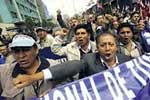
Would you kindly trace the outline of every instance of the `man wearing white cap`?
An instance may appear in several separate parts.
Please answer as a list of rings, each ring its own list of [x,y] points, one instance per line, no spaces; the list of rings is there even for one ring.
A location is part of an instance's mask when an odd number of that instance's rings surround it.
[[[31,75],[38,72],[50,67],[51,65],[52,67],[52,62],[38,56],[38,47],[35,40],[30,36],[28,35],[21,34],[17,34],[17,35],[13,37],[12,42],[9,46],[10,47],[14,57],[15,57],[16,60],[17,61],[11,64],[6,64],[0,65],[0,90],[1,96],[8,98],[10,99],[8,100],[27,100],[30,98],[37,97],[41,96],[41,94],[51,88],[53,88],[54,83],[48,80],[48,81],[41,80],[30,83],[32,84],[23,88],[19,89],[16,88],[15,85],[18,84],[16,80],[20,75]],[[36,77],[35,78],[36,80]]]
[[[27,88],[17,90],[14,86],[13,84],[13,80],[18,76],[21,74],[32,74],[50,66],[49,62],[46,60],[37,56],[38,54],[38,48],[35,40],[31,37],[27,35],[20,34],[15,36],[14,37],[11,44],[9,45],[11,49],[16,60],[16,62],[9,65],[2,65],[1,69],[0,71],[4,71],[3,72],[3,73],[1,72],[0,75],[2,81],[1,82],[2,93],[1,96],[13,98],[15,98],[15,100],[25,100],[32,97],[39,96],[40,93],[44,92],[47,88],[48,87],[52,87],[52,86],[51,82],[44,83],[41,81],[36,82],[34,83],[30,86],[26,87]],[[38,85],[41,85],[39,88]]]

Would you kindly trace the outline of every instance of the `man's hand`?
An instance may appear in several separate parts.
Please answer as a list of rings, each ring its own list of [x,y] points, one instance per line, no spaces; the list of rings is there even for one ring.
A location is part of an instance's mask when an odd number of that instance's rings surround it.
[[[15,79],[14,77],[13,82],[16,88],[22,88],[27,86],[33,83],[34,82],[34,78],[33,80],[32,75],[27,75],[23,74],[25,75],[18,75]]]
[[[60,15],[61,14],[61,10],[59,9],[56,11],[57,15]]]
[[[34,82],[39,80],[44,79],[44,77],[43,72],[38,72],[40,73],[36,73],[32,75],[28,75],[22,74],[21,76],[21,74],[17,76],[17,77],[13,79],[13,84],[14,82],[15,87],[21,89],[19,88],[23,88],[30,85]]]

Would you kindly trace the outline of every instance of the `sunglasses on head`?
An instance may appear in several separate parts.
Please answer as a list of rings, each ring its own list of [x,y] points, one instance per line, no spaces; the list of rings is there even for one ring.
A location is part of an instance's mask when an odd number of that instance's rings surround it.
[[[23,51],[21,52],[26,52],[31,50],[33,48],[31,47],[15,47],[11,48],[12,52],[17,53]]]

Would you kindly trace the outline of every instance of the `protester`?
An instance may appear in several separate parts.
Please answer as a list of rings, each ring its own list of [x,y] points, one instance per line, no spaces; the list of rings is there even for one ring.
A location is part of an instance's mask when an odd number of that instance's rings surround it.
[[[3,43],[3,41],[0,41],[0,64],[11,63],[15,61],[14,56],[13,58],[12,54],[9,49],[8,44]]]
[[[51,46],[55,41],[54,37],[50,34],[48,34],[46,29],[41,27],[38,27],[36,30],[37,36],[39,39],[39,49],[40,47],[39,54],[42,58],[43,57],[51,59],[57,59],[66,58],[64,56],[60,56],[55,54],[51,51]],[[67,61],[65,60],[67,59],[63,60],[63,61]]]
[[[87,54],[83,59],[84,67],[81,68],[80,74],[80,78],[82,78],[96,73],[99,72],[109,69],[110,69],[116,66],[129,60],[131,59],[129,57],[122,54],[117,53],[117,48],[118,50],[117,44],[117,40],[115,36],[111,33],[103,33],[99,34],[96,38],[96,44],[98,52],[94,53]]]
[[[63,23],[65,23],[62,18],[61,15],[61,13],[58,13],[61,11],[57,12],[57,20],[59,24],[62,28],[67,28],[69,31],[67,35],[67,43],[69,43],[73,41],[74,41],[74,30],[77,25],[80,24],[80,20],[76,17],[69,18],[71,19],[68,21],[68,27]]]
[[[119,44],[119,47],[118,52],[126,55],[132,57],[138,57],[143,54],[143,51],[141,46],[140,43],[132,40],[133,34],[133,27],[128,23],[122,23],[118,28],[117,32],[119,36],[119,42],[118,40]]]
[[[45,47],[50,47],[55,40],[54,40],[53,36],[47,33],[47,30],[41,27],[38,27],[36,30],[37,35],[39,39],[40,49],[41,47],[41,49]]]
[[[43,72],[41,72],[37,73],[37,74],[25,76],[21,75],[19,76],[21,77],[17,78],[18,84],[16,84],[16,87],[21,88],[28,85],[34,81],[33,77],[36,77],[36,80],[39,80],[45,78],[45,79],[60,80],[65,79],[65,78],[73,76],[74,74],[79,72],[80,70],[80,78],[81,78],[97,73],[114,67],[117,66],[117,65],[127,61],[130,60],[130,57],[124,55],[118,54],[117,53],[117,46],[115,36],[109,33],[101,33],[103,34],[99,34],[96,39],[97,43],[98,53],[92,53],[85,56],[82,61],[79,61],[75,63],[79,65],[77,65],[65,66],[59,66],[51,67],[50,69],[50,73],[48,70],[46,75],[43,70]],[[49,69],[44,69],[47,70]],[[49,76],[46,76],[47,75]]]
[[[87,24],[89,27],[91,31],[91,33],[90,31],[91,35],[90,40],[94,41],[96,36],[96,29],[95,16],[94,14],[91,14],[87,15]]]
[[[117,37],[118,37],[117,34],[117,29],[119,25],[120,24],[118,20],[112,20],[111,25],[111,31],[110,29],[111,33],[112,33]]]
[[[69,60],[78,60],[82,59],[85,54],[95,52],[96,50],[96,46],[94,42],[90,41],[90,35],[89,31],[90,32],[88,28],[87,24],[79,24],[75,29],[75,40],[77,41],[73,42],[72,42],[68,44],[65,46],[61,46],[61,44],[57,42],[52,45],[51,48],[52,46],[52,51],[56,54],[60,55],[64,55],[67,56],[68,61]]]
[[[131,15],[130,23],[133,27],[133,31],[134,33],[137,29],[137,26],[140,19],[140,15],[139,12],[133,12]]]
[[[57,20],[59,24],[62,28],[67,28],[67,26],[63,20],[61,13],[61,12],[60,8],[58,11],[57,9]]]
[[[105,14],[106,9],[104,9],[103,3],[101,0],[97,0],[97,3],[89,9],[90,11],[84,12],[89,14],[87,19],[81,19],[85,17],[84,16],[76,14],[67,21],[63,21],[63,17],[60,10],[57,10],[57,20],[61,28],[55,33],[55,37],[48,35],[46,30],[42,27],[37,28],[36,32],[39,39],[40,47],[40,51],[35,41],[32,41],[32,44],[33,45],[29,45],[31,42],[26,44],[20,41],[16,43],[22,44],[18,47],[14,47],[12,46],[17,36],[21,39],[20,35],[16,35],[13,40],[10,46],[12,52],[15,58],[16,62],[11,63],[8,65],[5,64],[5,59],[2,58],[2,63],[5,65],[0,65],[0,81],[1,79],[0,87],[1,87],[0,91],[2,96],[17,100],[22,100],[37,96],[40,97],[42,93],[48,90],[54,88],[57,84],[62,85],[61,81],[65,80],[69,77],[73,81],[76,79],[83,78],[105,70],[114,68],[116,66],[129,60],[140,56],[146,52],[150,52],[150,48],[149,44],[150,38],[150,19],[148,15],[149,11],[148,8],[148,4],[144,4],[145,9],[143,13],[148,13],[143,15],[142,16],[143,11],[141,11],[143,0],[137,0],[139,1],[134,0],[136,2],[140,2],[134,7],[131,6],[132,0],[118,0],[117,5],[115,9],[112,6],[114,2],[109,2],[111,9],[111,14]],[[59,59],[63,57],[62,56],[67,58],[68,61],[62,64],[59,62],[47,58]],[[30,36],[22,35],[28,40],[32,40]],[[39,87],[34,85],[40,83]],[[54,55],[53,53],[60,55],[58,56]],[[96,40],[96,44],[92,41]],[[22,47],[25,45],[30,47]],[[144,0],[145,2],[150,0]],[[96,20],[94,19],[97,15]],[[1,45],[0,50],[1,52]]]
[[[79,19],[76,17],[72,17],[69,22],[69,32],[67,36],[68,43],[75,41],[74,40],[75,31],[75,27],[80,24],[81,24]]]
[[[97,15],[96,20],[97,27],[96,30],[96,34],[99,34],[104,32],[111,31],[110,29],[110,25],[112,17],[113,16],[108,15],[110,14],[106,14],[104,15]]]
[[[79,60],[83,58],[86,54],[91,53],[96,51],[96,47],[95,42],[91,41],[90,40],[90,32],[92,31],[89,31],[89,28],[87,24],[79,24],[75,29],[75,40],[77,41],[73,42],[72,42],[68,44],[65,46],[61,46],[61,44],[57,42],[51,46],[52,48],[52,52],[53,52],[58,55],[62,56],[66,56],[67,58],[67,60]],[[71,77],[71,80],[70,79],[67,81],[74,81],[74,80],[78,79],[78,74],[73,77]]]
[[[15,78],[20,76],[22,73],[25,77],[27,75],[31,75],[35,73],[39,72],[54,65],[58,64],[59,63],[52,60],[47,60],[44,58],[38,56],[38,47],[35,40],[31,36],[22,34],[17,34],[17,35],[13,37],[12,43],[10,45],[11,50],[15,59],[16,59],[16,62],[10,64],[6,64],[0,65],[0,86],[1,96],[8,98],[10,99],[8,100],[28,100],[29,98],[38,97],[44,92],[51,88],[53,88],[54,85],[52,81],[46,80],[48,81],[40,80],[35,82],[28,86],[21,89],[17,89],[14,85],[18,83],[17,82]],[[73,61],[70,63],[74,63]],[[64,65],[64,67],[66,66],[68,65]]]
[[[54,33],[55,35],[54,39],[55,37],[55,41],[61,43],[62,45],[66,45],[67,43],[67,39],[68,31],[70,31],[66,28],[55,28],[54,31],[55,29]]]

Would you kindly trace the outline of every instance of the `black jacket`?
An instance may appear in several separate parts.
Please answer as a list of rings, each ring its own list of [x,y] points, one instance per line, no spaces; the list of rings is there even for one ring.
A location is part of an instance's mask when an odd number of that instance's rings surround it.
[[[91,53],[89,54],[88,54],[83,58],[84,68],[83,67],[80,71],[79,78],[82,78],[96,73],[101,72],[108,69],[105,65],[104,67],[104,63],[103,65],[100,59],[100,57],[98,53]],[[119,64],[123,63],[131,59],[130,57],[120,54],[117,54]]]
[[[85,55],[82,61],[75,60],[66,62],[62,64],[51,67],[50,70],[52,74],[53,78],[53,80],[61,80],[65,79],[69,77],[71,77],[75,75],[80,72],[79,78],[81,78],[97,73],[102,71],[107,70],[107,67],[104,66],[100,60],[99,54],[97,53],[91,53],[86,55]],[[117,54],[119,64],[123,63],[131,59],[130,57],[120,54]]]

